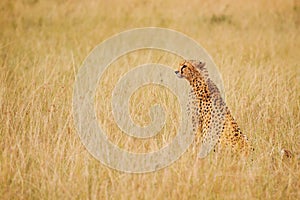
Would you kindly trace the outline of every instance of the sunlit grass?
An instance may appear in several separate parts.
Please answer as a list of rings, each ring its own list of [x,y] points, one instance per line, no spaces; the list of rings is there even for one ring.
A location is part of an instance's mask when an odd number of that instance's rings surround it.
[[[120,1],[110,1],[104,2],[90,1],[86,4],[81,1],[52,1],[25,0],[21,1],[0,1],[0,8],[0,159],[0,199],[172,199],[300,199],[300,168],[297,156],[300,152],[300,116],[299,65],[300,43],[299,33],[300,17],[299,13],[300,5],[295,1],[214,1],[200,2],[196,1],[184,2],[167,0],[154,3],[147,1],[134,1],[127,3]],[[87,152],[76,133],[72,113],[72,94],[75,77],[84,59],[97,44],[112,35],[128,29],[146,26],[156,26],[170,28],[184,33],[197,41],[211,54],[223,77],[227,103],[243,132],[247,134],[256,150],[252,155],[253,161],[228,157],[217,157],[213,154],[203,160],[199,160],[187,153],[171,166],[157,172],[142,174],[126,174],[108,168],[102,165]],[[178,114],[176,110],[180,106],[172,94],[160,87],[144,88],[136,93],[131,99],[137,106],[132,104],[130,108],[134,120],[140,124],[150,123],[150,119],[145,111],[154,103],[158,102],[165,106],[168,116],[167,124],[162,133],[148,141],[140,141],[125,136],[118,128],[111,115],[104,115],[100,113],[109,113],[111,92],[119,77],[138,64],[151,61],[168,65],[175,69],[181,59],[175,56],[157,51],[139,51],[121,58],[114,63],[100,82],[95,101],[99,122],[103,124],[108,131],[108,137],[122,148],[139,152],[156,150],[169,143],[175,135]],[[287,162],[282,162],[279,152],[282,148],[292,151],[296,157]]]

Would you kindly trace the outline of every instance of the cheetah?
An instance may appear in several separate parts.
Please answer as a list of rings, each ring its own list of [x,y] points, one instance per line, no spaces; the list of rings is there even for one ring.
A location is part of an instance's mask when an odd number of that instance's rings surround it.
[[[186,79],[189,83],[192,89],[191,90],[188,110],[192,119],[193,129],[195,132],[195,143],[197,147],[201,142],[201,148],[198,157],[203,158],[212,150],[220,152],[226,149],[237,154],[249,155],[250,150],[254,150],[250,144],[246,135],[243,134],[238,126],[225,102],[222,98],[218,88],[209,77],[205,62],[190,60],[181,63],[178,71],[174,71],[177,77]]]

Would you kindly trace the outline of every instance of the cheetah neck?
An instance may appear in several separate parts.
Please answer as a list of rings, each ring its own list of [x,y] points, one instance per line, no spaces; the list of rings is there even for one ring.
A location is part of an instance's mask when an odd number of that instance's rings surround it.
[[[195,76],[188,80],[192,88],[192,92],[196,95],[196,98],[202,97],[208,95],[209,89],[208,91],[208,86],[207,81],[208,83],[208,78],[203,77],[199,74],[198,76]]]

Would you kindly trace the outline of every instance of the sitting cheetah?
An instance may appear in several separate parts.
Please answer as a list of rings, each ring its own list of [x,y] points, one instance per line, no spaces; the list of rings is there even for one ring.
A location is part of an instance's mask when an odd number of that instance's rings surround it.
[[[192,119],[194,131],[196,132],[196,146],[198,146],[200,141],[202,144],[198,156],[202,158],[208,155],[211,149],[217,150],[216,149],[220,150],[229,149],[234,152],[239,152],[247,155],[252,148],[248,141],[247,137],[241,131],[231,114],[223,99],[222,98],[218,88],[209,77],[206,67],[204,62],[191,60],[182,62],[178,71],[174,71],[179,78],[185,78],[189,83],[192,88],[190,95],[189,109],[188,109]]]

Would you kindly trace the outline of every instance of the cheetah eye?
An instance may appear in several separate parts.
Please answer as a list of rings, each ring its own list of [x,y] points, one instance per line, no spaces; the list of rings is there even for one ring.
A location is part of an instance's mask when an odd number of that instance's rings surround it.
[[[183,65],[181,69],[181,73],[183,73],[183,69],[187,67],[187,65]]]

